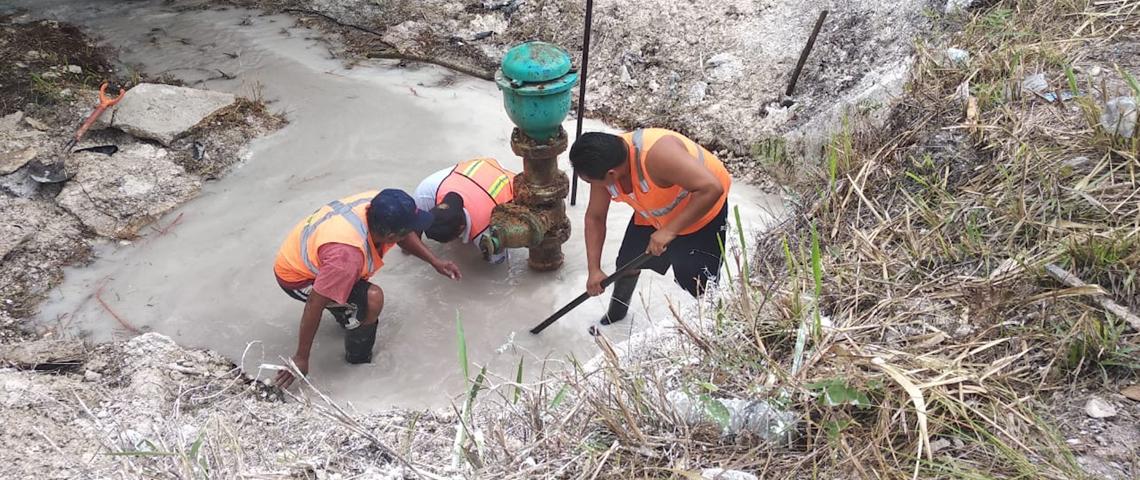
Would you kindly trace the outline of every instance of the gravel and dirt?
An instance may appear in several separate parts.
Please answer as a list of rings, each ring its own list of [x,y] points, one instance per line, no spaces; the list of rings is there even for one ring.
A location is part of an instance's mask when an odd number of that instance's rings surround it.
[[[353,413],[305,387],[302,400],[266,388],[214,352],[183,349],[157,333],[96,347],[47,341],[20,326],[68,264],[81,263],[100,237],[132,238],[161,212],[134,224],[123,209],[103,212],[113,223],[82,207],[113,202],[81,194],[89,184],[106,191],[115,179],[85,171],[102,162],[129,174],[134,157],[160,158],[181,199],[237,162],[241,145],[280,124],[255,103],[240,103],[165,147],[112,131],[92,132],[80,146],[118,144],[122,152],[97,163],[89,153],[73,179],[59,187],[30,182],[23,165],[0,177],[0,365],[1,460],[3,477],[94,478],[108,477],[397,478],[735,478],[820,476],[834,478],[1137,478],[1140,474],[1140,324],[1105,307],[1107,298],[1136,315],[1140,250],[1136,173],[1140,133],[1118,134],[1129,112],[1101,121],[1109,99],[1140,96],[1136,2],[994,1],[959,12],[972,2],[659,2],[616,0],[596,4],[588,112],[620,124],[671,126],[735,155],[734,169],[772,181],[797,195],[798,215],[750,252],[732,252],[732,261],[752,266],[752,278],[727,280],[715,300],[658,322],[670,326],[622,347],[597,339],[601,355],[585,367],[529,386],[477,374],[467,405],[448,412]],[[579,51],[582,3],[561,0],[474,2],[240,0],[240,4],[286,11],[337,34],[344,60],[391,57],[408,69],[421,58],[485,76],[508,45],[523,39],[547,39]],[[3,65],[0,134],[3,169],[56,148],[94,104],[93,87],[110,72],[110,57],[72,27],[48,22],[20,22],[2,20],[0,46],[17,61]],[[801,415],[788,442],[772,444],[750,435],[724,436],[732,400],[756,400]],[[832,10],[790,109],[772,108],[819,8]],[[681,389],[701,404],[709,420],[693,425],[672,410],[668,394]],[[1054,273],[1058,268],[1095,285],[1073,286]],[[1027,80],[1041,72],[1046,88]],[[26,45],[31,35],[52,42]]]

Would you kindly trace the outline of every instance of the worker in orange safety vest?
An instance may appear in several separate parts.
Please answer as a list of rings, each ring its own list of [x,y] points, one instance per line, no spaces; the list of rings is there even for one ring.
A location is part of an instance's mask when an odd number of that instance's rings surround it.
[[[336,200],[318,209],[294,226],[278,252],[274,266],[274,273],[280,287],[291,297],[306,303],[301,317],[298,347],[292,359],[302,373],[307,374],[311,348],[323,310],[328,309],[345,330],[345,360],[354,364],[370,362],[380,314],[384,304],[384,290],[368,281],[384,265],[383,255],[396,245],[433,266],[438,273],[456,280],[462,278],[459,269],[454,263],[436,258],[422,242],[417,232],[432,224],[432,214],[416,208],[413,199],[402,190],[387,189],[380,192],[368,191]],[[294,380],[289,371],[280,371],[274,383],[281,388],[287,388]]]
[[[491,214],[496,206],[513,200],[515,195],[513,181],[516,174],[501,167],[496,160],[489,158],[476,158],[438,171],[423,180],[415,190],[414,196],[418,208],[429,211],[433,216],[433,224],[423,232],[428,238],[445,244],[457,239],[465,243],[473,244],[477,247],[482,246],[481,237],[489,231]],[[482,252],[485,259],[494,263],[501,263],[507,259],[506,248]]]
[[[646,128],[618,135],[596,132],[586,133],[575,142],[569,153],[570,161],[579,177],[592,185],[584,223],[588,270],[587,293],[595,296],[603,293],[602,281],[608,276],[602,271],[601,261],[609,207],[613,201],[627,203],[635,211],[626,230],[617,258],[616,266],[626,265],[645,251],[656,256],[643,266],[663,274],[672,267],[675,282],[697,297],[718,274],[721,264],[731,178],[722,162],[708,150],[679,133],[660,128]],[[616,280],[609,308],[600,323],[608,324],[625,318],[640,274],[638,269]]]

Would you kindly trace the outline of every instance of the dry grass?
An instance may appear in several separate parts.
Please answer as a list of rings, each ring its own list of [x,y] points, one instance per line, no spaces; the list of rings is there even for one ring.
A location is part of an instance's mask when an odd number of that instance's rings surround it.
[[[1048,398],[1082,388],[1109,391],[1140,373],[1138,328],[1105,310],[1100,299],[1109,298],[1137,313],[1140,242],[1140,134],[1128,139],[1111,136],[1098,127],[1103,100],[1131,93],[1127,71],[1112,65],[1113,45],[1140,41],[1140,1],[1006,0],[945,21],[953,34],[918,44],[919,56],[907,94],[885,129],[863,128],[857,120],[836,137],[815,180],[796,186],[803,205],[795,218],[762,240],[755,262],[736,252],[735,260],[751,268],[750,280],[723,278],[724,296],[716,308],[671,320],[687,341],[675,358],[619,359],[603,338],[598,341],[606,359],[598,371],[577,368],[564,388],[551,383],[528,389],[489,423],[477,463],[479,472],[494,478],[595,478],[690,477],[707,466],[743,469],[772,478],[1081,478],[1086,476],[1052,420]],[[764,399],[802,414],[796,442],[771,446],[751,437],[722,437],[717,428],[686,425],[672,409],[664,393],[677,388],[724,398]],[[1076,87],[1075,99],[1051,102],[1019,87],[1026,76],[1043,72],[1056,96]],[[1060,283],[1045,273],[1048,265],[1063,268],[1090,285],[1073,287]],[[969,64],[951,65],[942,52],[949,45],[971,52]]]

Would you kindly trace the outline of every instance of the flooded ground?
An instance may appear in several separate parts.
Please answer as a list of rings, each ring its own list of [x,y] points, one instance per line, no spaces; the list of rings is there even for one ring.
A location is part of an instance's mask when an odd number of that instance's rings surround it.
[[[194,86],[263,98],[288,116],[291,124],[272,136],[253,142],[243,165],[156,225],[173,227],[129,244],[102,245],[95,264],[68,271],[66,281],[43,306],[38,320],[101,342],[129,335],[114,315],[142,329],[168,334],[184,345],[213,348],[255,372],[261,363],[275,363],[294,352],[301,305],[283,295],[270,270],[277,248],[295,221],[330,200],[364,190],[394,187],[411,191],[422,178],[443,167],[476,156],[493,156],[509,169],[521,170],[522,162],[509,149],[510,124],[495,85],[434,68],[402,69],[378,62],[345,68],[315,31],[297,27],[292,18],[239,10],[177,10],[160,2],[90,2],[16,1],[34,16],[66,20],[86,27],[120,52],[120,58],[152,74],[168,73]],[[565,246],[566,265],[555,273],[528,271],[525,250],[514,251],[508,265],[485,265],[470,246],[427,243],[437,254],[461,264],[464,280],[449,282],[417,259],[392,251],[374,281],[385,289],[386,298],[374,364],[352,367],[343,361],[342,333],[332,321],[324,321],[313,348],[310,372],[316,384],[332,396],[369,410],[391,406],[436,407],[448,404],[464,387],[456,349],[456,319],[463,322],[471,362],[512,378],[521,356],[529,376],[541,369],[541,360],[591,357],[596,349],[585,330],[605,311],[605,298],[592,299],[537,337],[526,331],[584,289],[586,270],[581,226],[589,186],[581,185],[579,205],[568,208],[575,234]],[[644,275],[633,319],[603,329],[618,341],[651,322],[669,322],[667,301],[692,302],[668,277]],[[754,234],[780,210],[779,200],[737,183],[730,200],[741,208],[744,229]],[[630,209],[618,205],[611,211],[605,258],[610,270]],[[611,130],[598,122],[588,122],[586,130]],[[515,348],[500,349],[513,335]]]

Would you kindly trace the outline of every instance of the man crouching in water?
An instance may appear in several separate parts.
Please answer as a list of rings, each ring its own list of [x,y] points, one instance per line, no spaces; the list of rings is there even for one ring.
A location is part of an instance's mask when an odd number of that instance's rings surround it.
[[[345,360],[351,364],[370,363],[377,331],[378,317],[384,306],[384,290],[368,281],[383,265],[383,255],[395,245],[425,261],[443,275],[458,281],[462,276],[455,263],[437,259],[416,234],[432,224],[432,214],[417,209],[412,198],[400,189],[386,189],[361,193],[334,201],[320,208],[295,226],[279,250],[274,267],[277,282],[289,296],[305,303],[301,319],[298,347],[292,358],[301,373],[308,374],[310,352],[323,310],[327,308],[345,329]],[[279,371],[274,384],[281,388],[288,388],[295,378],[287,371]]]

